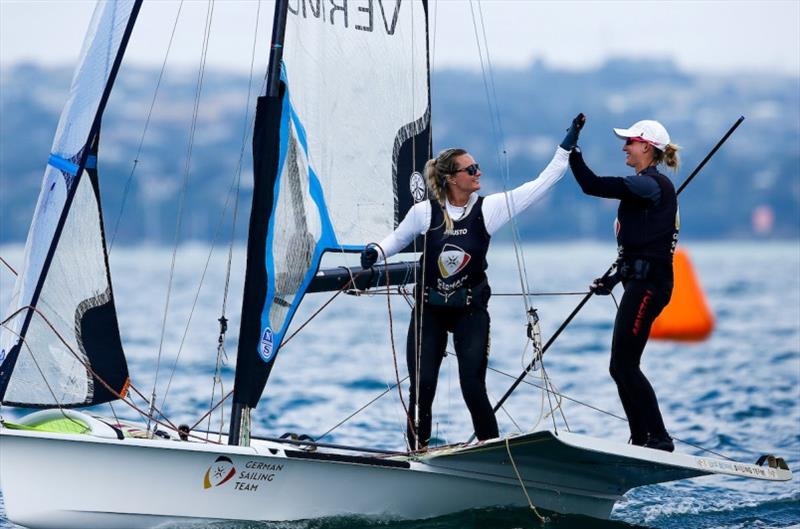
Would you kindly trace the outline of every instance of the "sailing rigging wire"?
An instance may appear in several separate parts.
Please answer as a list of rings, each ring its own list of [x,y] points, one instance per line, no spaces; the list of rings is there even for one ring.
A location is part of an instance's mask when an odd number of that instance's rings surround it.
[[[131,382],[125,385],[122,394],[100,376],[84,358],[76,353],[45,315],[37,307],[29,305],[18,309],[0,323],[3,328],[20,338],[20,342],[25,345],[38,369],[54,400],[59,409],[63,409],[63,405],[59,403],[57,397],[53,394],[44,374],[39,367],[34,354],[24,338],[7,326],[7,322],[23,311],[31,310],[40,317],[67,350],[87,371],[92,377],[100,383],[113,395],[144,417],[156,424],[177,431],[176,427],[169,421],[164,423],[156,419],[149,413],[137,406],[130,396],[129,390],[139,395],[145,403],[149,403],[147,399]],[[159,411],[160,416],[167,418]],[[198,439],[203,439],[196,436],[192,436]],[[215,441],[207,441],[213,443]]]
[[[561,397],[555,385],[544,370],[538,370],[544,386],[540,386],[526,382],[530,385],[542,389],[541,395],[539,416],[533,425],[530,429],[535,430],[543,419],[553,416],[556,410],[561,411],[563,421],[568,431],[570,431],[568,423],[561,407]],[[528,345],[532,343],[532,340],[528,340],[524,349],[521,359],[524,367],[527,354]],[[501,402],[494,407],[495,411],[502,410],[508,415],[505,407]],[[544,402],[547,397],[550,407],[550,411],[545,414],[544,407]],[[554,407],[550,400],[550,393],[554,394],[556,403]],[[489,367],[489,369],[507,376],[508,374]],[[534,355],[541,354],[534,350]],[[553,428],[557,431],[555,423]]]
[[[165,420],[169,427],[177,431],[178,427],[170,420],[162,410],[157,407],[153,407],[152,417],[159,416]],[[145,403],[148,403],[148,399],[134,384],[130,384],[129,388],[132,392],[137,394]]]
[[[512,423],[517,429],[519,432],[523,432],[523,428],[519,425],[517,421],[505,407],[502,407],[501,409]],[[493,399],[493,395],[490,394],[489,397],[490,395]]]
[[[129,405],[143,417],[147,415],[144,410],[140,409],[131,401],[125,399],[129,398],[118,392],[92,369],[91,365],[82,358],[76,354],[72,348],[42,312],[38,308],[31,306],[20,308],[0,324],[6,330],[20,339],[20,343],[25,346],[30,355],[30,357],[41,377],[57,408],[65,418],[77,424],[81,424],[64,413],[65,407],[59,400],[47,379],[35,355],[25,339],[18,333],[6,325],[7,322],[21,312],[27,309],[31,309],[41,317],[55,335],[75,358],[78,362],[82,364],[89,374],[100,382],[106,389],[123,402]],[[132,384],[127,384],[126,390],[131,389],[135,390],[139,395],[143,397],[140,392],[134,388]],[[113,414],[119,423],[119,420],[114,412]],[[146,398],[142,399],[147,402]]]
[[[557,423],[556,423],[553,403],[551,397],[550,391],[545,391],[550,409],[549,415],[552,420],[554,430],[557,434],[558,430]],[[544,364],[540,358],[541,373],[542,378],[546,386],[550,385],[546,372]]]
[[[561,407],[561,401],[566,400],[621,421],[627,422],[626,418],[583,401],[569,396],[565,394],[556,388],[549,379],[547,385],[541,385],[524,378],[521,383],[537,388],[542,391],[542,408],[545,393],[551,393],[557,400],[557,407]],[[318,440],[324,438],[393,390],[397,387],[397,383],[386,389],[333,426],[323,434],[316,438]],[[673,439],[703,452],[712,454],[716,456],[731,461],[735,460],[730,457],[713,450],[680,438],[673,436]],[[511,374],[489,366],[488,370],[509,378],[516,378]],[[535,430],[539,423],[538,419],[531,430]],[[404,382],[409,378],[406,376],[400,382]],[[448,355],[455,355],[451,352],[447,352]]]
[[[154,92],[137,150],[130,173],[126,181],[124,189],[121,203],[107,251],[109,258],[115,241],[126,204],[132,181],[138,165],[144,142],[147,133],[163,77],[165,73],[168,60],[184,2],[181,0],[176,14],[171,33]]]
[[[540,522],[540,523],[544,524],[549,521],[540,514],[532,502],[512,455],[510,447],[510,440],[507,436],[505,440],[506,449],[515,474],[520,484],[522,490],[528,502],[529,507],[534,513]]]
[[[395,374],[397,383],[386,391],[387,392],[397,386],[400,400],[406,416],[407,421],[411,426],[412,431],[416,433],[416,426],[411,422],[411,417],[402,395],[401,382],[409,377],[400,380],[394,336],[391,300],[389,295],[390,287],[390,276],[388,268],[384,268],[385,275],[387,299],[391,348],[394,361]],[[347,291],[359,276],[367,271],[363,269],[355,274],[351,272],[349,280],[314,312],[291,334],[284,338],[279,347],[282,348],[342,293]],[[320,439],[348,420],[360,411],[359,410],[316,439]],[[385,263],[386,257],[383,249],[380,245],[374,244],[383,257]],[[381,395],[372,401],[381,397]]]
[[[570,291],[566,292],[532,292],[528,293],[514,292],[496,293],[492,291],[491,297],[508,297],[531,296],[545,297],[568,296],[580,296],[588,294],[588,291]],[[394,292],[390,289],[378,288],[371,288],[368,294],[375,295],[381,294],[398,295],[409,298],[409,292],[398,287]],[[346,291],[346,293],[352,295],[363,295],[364,291],[356,289]]]
[[[417,308],[415,302],[410,304],[413,323],[409,332],[413,332],[413,339],[415,359],[415,384],[414,393],[417,397],[413,403],[409,401],[409,406],[413,406],[414,410],[415,424],[411,424],[411,429],[415,434],[418,429],[420,416],[419,409],[421,350],[421,338],[423,330],[423,317],[425,309],[425,304],[421,302]],[[425,36],[426,48],[430,54],[430,59],[426,58],[428,65],[426,69],[427,81],[427,104],[428,125],[427,160],[433,159],[432,144],[432,138],[430,137],[431,107],[430,89],[431,85],[431,70],[435,68],[435,56],[438,18],[438,2],[434,2],[433,25],[433,37],[431,45],[430,30],[427,30]],[[414,267],[414,285],[426,285],[426,262],[428,258],[424,249],[427,245],[428,230],[422,236],[422,249],[418,248],[418,237],[414,238],[412,245],[414,254],[421,253],[421,268],[419,272]],[[416,134],[412,140],[412,167],[415,167],[416,159]],[[410,414],[401,396],[401,400],[406,417],[410,422]],[[430,200],[430,188],[425,182],[425,200]],[[411,88],[412,98],[412,108],[415,108],[414,101],[416,95],[413,83]],[[412,72],[416,71],[413,65],[416,56],[412,53]],[[425,175],[427,164],[422,168],[423,180],[426,180]],[[395,354],[394,343],[392,338],[392,347],[393,355]],[[391,309],[388,315],[391,323],[392,314]],[[413,32],[412,34],[412,42],[416,41]],[[395,370],[397,370],[397,363],[395,358]],[[427,10],[425,14],[427,27]],[[412,13],[415,6],[412,2]],[[409,446],[411,450],[418,448]],[[412,32],[415,28],[412,24]]]
[[[226,278],[223,296],[222,311],[222,318],[225,314],[229,288],[232,264],[232,256],[236,225],[238,217],[239,203],[241,188],[241,176],[242,168],[247,141],[254,128],[255,114],[252,119],[248,120],[249,112],[249,106],[246,105],[246,109],[243,128],[242,139],[242,143],[237,164],[236,175],[236,198],[234,204],[234,209],[231,230],[231,234],[226,271]],[[261,5],[261,0],[259,0],[257,6],[256,17],[249,75],[248,92],[246,100],[249,103],[252,93],[252,85],[259,26]],[[266,77],[262,82],[261,91],[266,84]]]
[[[317,441],[325,437],[370,406],[404,382],[410,377],[406,376],[396,384],[388,387],[375,397],[340,421],[315,439]]]
[[[503,179],[504,195],[508,212],[521,289],[523,293],[530,292],[530,288],[518,224],[515,217],[516,208],[511,190],[508,157],[505,145],[505,136],[501,120],[494,74],[481,4],[480,0],[478,0],[478,18],[475,14],[474,4],[470,0],[470,6],[476,42],[478,49],[483,81],[493,133],[498,150],[498,165]],[[527,314],[531,308],[528,298],[523,296],[524,309]],[[479,35],[479,25],[481,30]]]
[[[233,390],[230,390],[225,396],[220,399],[220,401],[215,404],[190,427],[190,431],[195,429],[204,420],[212,414],[214,410],[218,408],[221,405],[229,398],[233,395]]]
[[[398,383],[398,391],[401,403],[411,430],[415,433],[415,446],[408,445],[409,450],[413,450],[419,447],[419,440],[416,435],[419,425],[419,397],[421,345],[422,320],[421,316],[417,319],[415,308],[412,308],[412,319],[416,319],[413,326],[415,350],[415,392],[416,398],[414,402],[409,402],[409,405],[414,407],[414,416],[417,422],[411,420],[410,414],[402,398],[402,391]],[[392,351],[396,376],[399,381],[398,369],[394,343],[391,307],[389,303],[389,309],[388,313]],[[423,261],[423,269],[421,270],[422,282],[417,281],[418,277],[414,277],[416,285],[425,285],[425,266]],[[412,142],[412,168],[416,160],[416,137]],[[427,258],[424,249],[427,245],[427,230],[423,237],[423,260]],[[415,95],[413,82],[411,86],[412,102],[412,110],[414,107],[413,102]],[[416,253],[417,236],[412,243]],[[414,24],[412,24],[412,43],[416,42],[413,35]],[[377,245],[383,255],[385,263],[386,256],[381,247]],[[430,98],[430,82],[428,82],[428,98]],[[414,55],[412,52],[412,73],[414,70],[413,65]],[[418,270],[414,268],[415,276]],[[391,296],[387,296],[388,303]],[[419,309],[424,310],[424,305]],[[412,2],[412,14],[414,7]],[[426,199],[428,194],[426,191]]]
[[[620,416],[569,396],[559,391],[550,378],[546,374],[543,378],[543,385],[524,379],[519,382],[538,388],[542,391],[542,406],[546,395],[555,397],[556,405],[550,404],[551,411],[545,417],[553,416],[558,409],[568,431],[571,431],[562,409],[562,400],[566,400],[627,423],[626,418]],[[319,440],[329,435],[334,431],[406,381],[410,377],[406,376],[348,415],[315,439]],[[348,289],[350,284],[363,272],[363,270],[350,277],[350,281],[346,284],[330,298],[292,334],[281,343],[282,347],[336,298],[340,294]],[[728,460],[733,461],[733,459],[723,454],[674,436],[673,439],[703,452],[709,453]],[[488,370],[510,378],[515,378],[513,374],[488,366]],[[501,403],[497,408],[502,408],[516,426],[520,429],[513,417],[505,410]],[[446,351],[447,355],[455,356],[453,352]],[[541,419],[541,411],[540,418],[534,425],[534,430]],[[199,424],[205,416],[194,425]],[[229,398],[230,392],[225,398]]]
[[[617,415],[568,396],[560,392],[548,377],[544,380],[545,384],[544,386],[525,380],[519,382],[538,388],[549,395],[554,395],[557,399],[556,409],[561,409],[561,399],[568,400],[580,405],[622,421],[628,420]],[[404,376],[404,378],[385,390],[376,397],[341,421],[316,439],[320,439],[328,435],[343,424],[368,407],[405,381],[409,378]],[[5,324],[20,312],[28,308],[35,310],[48,324],[54,333],[74,356],[80,360],[77,355],[54,328],[43,314],[36,307],[23,307],[4,320],[0,325],[12,332]],[[106,387],[126,404],[127,404],[144,416],[152,417],[117,393],[100,377],[88,365],[84,364],[88,371]],[[351,284],[363,271],[351,276],[351,281],[346,284],[306,321],[301,327],[303,327],[308,323],[339,295],[342,291],[351,292],[347,290]],[[722,458],[733,461],[733,459],[729,457],[712,450],[674,436],[674,439],[703,452],[710,453]],[[204,419],[226,400],[233,392],[229,392],[226,396],[219,401],[213,408],[199,419],[191,429],[194,429]],[[154,419],[156,423],[166,427],[178,430],[166,417],[159,409],[158,413],[168,421],[170,425],[165,425]],[[487,369],[513,379],[513,375],[489,366]],[[136,393],[146,402],[148,401],[141,392],[132,384],[128,387]],[[519,429],[519,427],[501,404],[500,406]],[[285,343],[301,330],[298,328],[292,335],[282,343]],[[569,431],[569,428],[562,410],[562,416]],[[390,293],[390,288],[384,293],[388,296]],[[192,434],[192,438],[203,439]],[[538,420],[532,429],[535,429],[539,422]],[[216,442],[205,439],[208,442],[217,444]],[[453,356],[454,353],[448,352],[446,353]]]
[[[349,286],[363,271],[351,276],[350,280],[317,309],[308,319],[301,324],[289,335],[283,339],[280,345],[281,349],[318,315],[337,297],[346,290]]]
[[[493,134],[498,148],[498,164],[503,180],[504,196],[508,213],[520,284],[525,313],[530,325],[537,325],[538,317],[532,307],[527,293],[531,290],[518,224],[515,217],[517,211],[511,191],[508,158],[499,107],[494,73],[484,19],[481,2],[477,0],[478,10],[477,17],[475,11],[474,2],[470,0],[470,7],[474,32],[479,55],[483,81]],[[535,351],[542,351],[540,338],[533,343]],[[543,378],[547,377],[539,352]],[[495,412],[502,403],[502,398],[499,405],[495,407]],[[548,399],[553,414],[552,402]],[[535,336],[528,336],[533,341]],[[474,434],[468,442],[474,439]]]
[[[394,329],[391,302],[391,296],[386,296],[390,336],[390,342],[393,359],[395,375],[397,383],[398,393],[401,404],[405,413],[410,430],[413,434],[418,448],[419,439],[417,435],[419,416],[418,410],[415,416],[417,419],[417,425],[413,421],[403,398],[400,379],[394,335]],[[387,293],[389,292],[390,282],[390,276],[388,267],[384,267],[385,275],[385,279],[387,286]],[[376,246],[383,257],[383,261],[386,262],[386,255],[382,247],[378,243]],[[419,393],[416,393],[417,397],[417,402],[419,399]],[[420,379],[418,375],[417,381]]]
[[[219,320],[220,326],[220,334],[218,340],[216,365],[213,379],[211,400],[209,406],[212,407],[217,385],[220,384],[220,395],[224,394],[220,372],[227,355],[225,351],[224,338],[228,321],[225,317],[231,274],[233,246],[235,239],[235,230],[238,217],[239,201],[241,186],[241,176],[245,149],[250,133],[253,129],[255,116],[251,118],[249,113],[252,91],[254,66],[258,37],[258,25],[260,18],[261,1],[257,5],[257,9],[253,43],[251,53],[251,61],[247,96],[245,100],[245,111],[240,151],[234,175],[231,181],[208,254],[195,294],[193,301],[162,401],[164,407],[172,383],[189,330],[210,263],[218,242],[231,200],[234,204],[229,245],[221,313]],[[224,409],[221,410],[220,427],[224,428]],[[210,416],[207,430],[211,431]]]
[[[15,269],[4,259],[0,255],[0,262],[4,265],[11,271],[14,276],[18,276],[19,275]]]
[[[528,380],[524,380],[523,383],[540,389],[544,392],[551,392],[560,399],[567,400],[601,413],[625,422],[627,422],[626,418],[615,414],[574,398],[562,393],[556,389],[552,389],[552,387],[542,386],[534,382]],[[488,369],[494,372],[513,379],[513,375],[497,369],[490,367]]]
[[[214,0],[208,2],[202,46],[201,55],[195,94],[193,111],[189,137],[189,141],[179,202],[169,276],[157,360],[151,400],[151,407],[155,406],[157,387],[169,308],[173,282],[178,243],[180,235],[184,207],[186,198],[191,167],[192,154],[199,111],[199,106],[202,90],[213,16]],[[148,431],[150,426],[148,418]]]
[[[49,383],[35,355],[25,339],[21,334],[6,326],[4,320],[3,326],[9,333],[19,338],[19,340],[25,347],[29,353],[32,360],[54,402],[55,402],[58,408],[64,416],[74,422],[78,423],[67,416],[64,412],[64,407],[60,402],[53,389]],[[15,314],[21,312],[21,310],[15,313]]]

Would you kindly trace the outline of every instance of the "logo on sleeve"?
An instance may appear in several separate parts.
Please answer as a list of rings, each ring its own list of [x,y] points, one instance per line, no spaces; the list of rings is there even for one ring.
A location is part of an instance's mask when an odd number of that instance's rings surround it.
[[[447,278],[456,274],[465,268],[472,257],[462,249],[452,244],[445,244],[438,258],[438,265],[440,273],[443,278]]]

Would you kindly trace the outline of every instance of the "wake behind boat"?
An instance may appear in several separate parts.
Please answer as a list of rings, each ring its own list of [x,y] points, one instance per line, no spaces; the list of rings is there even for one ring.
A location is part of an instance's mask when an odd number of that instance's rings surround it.
[[[277,2],[266,93],[259,99],[253,129],[254,185],[232,417],[228,434],[201,432],[173,424],[157,411],[155,390],[145,411],[135,405],[132,394],[138,392],[129,375],[115,306],[100,199],[101,120],[143,2],[138,1],[99,2],[88,32],[67,105],[59,123],[26,246],[25,259],[0,336],[0,401],[3,405],[44,408],[15,422],[0,422],[0,484],[10,520],[31,528],[150,528],[168,522],[207,520],[279,521],[351,514],[385,518],[424,518],[480,507],[527,504],[558,512],[608,518],[614,503],[633,487],[711,474],[724,474],[776,481],[791,479],[791,473],[774,457],[765,466],[661,452],[560,431],[540,431],[474,444],[444,446],[416,454],[319,443],[311,439],[258,439],[250,433],[250,411],[257,406],[297,308],[306,293],[414,283],[416,266],[396,263],[369,273],[356,268],[318,272],[325,252],[354,252],[394,227],[415,202],[426,198],[419,174],[431,151],[426,2],[370,2],[368,23],[348,25],[340,9],[323,10]],[[142,425],[71,409],[122,401],[142,415]],[[222,314],[221,341],[227,328]]]

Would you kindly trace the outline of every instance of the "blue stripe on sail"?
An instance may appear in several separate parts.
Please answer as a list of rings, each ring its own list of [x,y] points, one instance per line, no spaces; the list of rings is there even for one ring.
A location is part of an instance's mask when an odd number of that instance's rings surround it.
[[[339,245],[336,249],[344,250],[345,251],[360,252],[364,250],[365,246],[364,244],[360,245]]]
[[[79,165],[58,155],[50,153],[48,160],[48,165],[67,173],[73,176],[77,176]],[[93,169],[97,167],[97,155],[89,155],[86,161],[85,168],[89,169]]]
[[[307,135],[304,128],[291,104],[288,87],[282,105],[280,132],[279,161],[273,191],[273,207],[268,229],[266,246],[267,294],[261,318],[261,340],[258,351],[259,355],[266,364],[274,359],[291,321],[309,285],[313,279],[319,266],[323,253],[327,250],[339,247],[330,217],[319,178],[310,166],[308,175],[309,193],[319,213],[321,226],[320,237],[315,246],[310,265],[279,329],[272,329],[269,314],[276,291],[275,284],[275,265],[271,250],[274,243],[275,214],[278,204],[281,181],[287,155],[291,129],[290,122],[297,134],[298,140],[308,161]],[[285,84],[287,80],[284,73],[282,77]]]
[[[51,153],[48,159],[48,164],[53,167],[69,174],[73,176],[76,176],[78,172],[79,166],[73,162],[62,157]]]
[[[269,314],[275,294],[275,272],[274,261],[271,249],[274,243],[275,212],[277,208],[282,174],[287,155],[289,138],[288,127],[289,122],[287,109],[288,92],[284,97],[282,105],[280,125],[278,166],[276,172],[276,176],[273,185],[273,200],[272,211],[268,224],[265,257],[265,262],[267,277],[267,292],[261,316],[261,329],[260,333],[261,339],[257,348],[258,355],[265,363],[269,363],[274,357],[278,349],[274,344],[281,344],[270,327]]]

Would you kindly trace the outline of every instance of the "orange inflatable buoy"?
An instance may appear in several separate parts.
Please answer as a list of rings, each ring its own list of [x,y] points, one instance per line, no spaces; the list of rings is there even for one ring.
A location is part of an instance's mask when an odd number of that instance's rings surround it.
[[[695,274],[687,253],[678,247],[674,255],[674,288],[670,302],[653,323],[650,338],[687,341],[702,341],[710,335],[714,326],[714,318],[708,306],[701,286]]]

